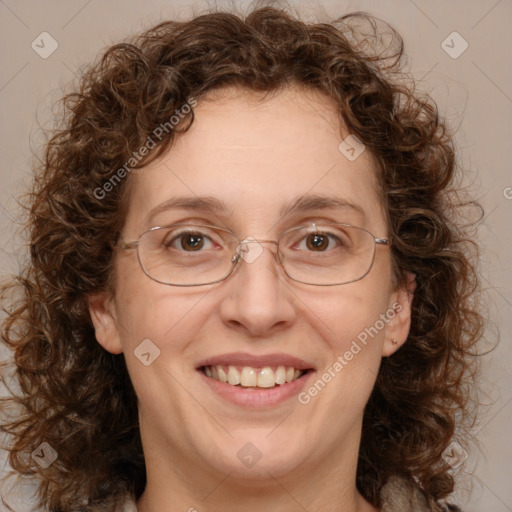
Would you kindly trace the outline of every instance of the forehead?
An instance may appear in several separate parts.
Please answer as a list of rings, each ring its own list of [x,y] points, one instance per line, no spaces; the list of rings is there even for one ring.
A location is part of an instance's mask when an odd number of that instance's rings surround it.
[[[302,196],[328,196],[356,206],[363,213],[358,217],[351,216],[347,220],[357,219],[367,227],[382,228],[383,214],[376,189],[375,162],[369,151],[365,151],[354,161],[349,160],[339,148],[340,144],[350,133],[340,121],[339,111],[333,101],[319,92],[296,89],[287,89],[265,96],[233,88],[211,93],[194,108],[194,123],[185,134],[179,136],[169,151],[146,167],[132,174],[128,208],[127,227],[140,233],[142,229],[176,219],[172,217],[186,201],[174,199],[212,197],[224,204],[226,210],[213,212],[232,222],[231,228],[236,228],[236,222],[248,222],[259,231],[264,222],[272,226],[286,212],[293,211],[293,205]]]

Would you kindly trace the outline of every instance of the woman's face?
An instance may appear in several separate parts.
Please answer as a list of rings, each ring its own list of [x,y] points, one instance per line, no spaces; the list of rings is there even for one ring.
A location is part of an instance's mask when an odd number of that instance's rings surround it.
[[[285,478],[326,471],[343,461],[350,461],[355,470],[363,411],[374,384],[382,356],[390,355],[405,340],[409,327],[409,302],[405,290],[393,290],[389,247],[378,245],[372,269],[362,280],[338,286],[312,286],[289,280],[276,259],[274,244],[262,244],[263,251],[252,261],[242,259],[231,276],[218,284],[189,287],[169,286],[153,281],[140,268],[135,250],[115,252],[115,296],[99,294],[91,299],[91,312],[99,342],[109,351],[124,354],[138,399],[142,439],[148,468],[166,466],[180,475],[198,475],[212,471],[242,479]],[[165,155],[142,170],[132,171],[127,216],[121,239],[130,242],[151,227],[191,221],[228,228],[240,238],[275,240],[287,229],[314,221],[350,224],[368,229],[376,238],[388,237],[385,218],[376,190],[374,160],[367,150],[354,160],[352,152],[339,149],[340,142],[350,134],[340,123],[334,105],[318,93],[289,89],[259,103],[245,91],[225,90],[196,105],[194,124]],[[310,370],[296,381],[271,387],[236,386],[215,380],[204,373],[204,366],[217,364],[246,372],[247,383],[265,367],[305,368]],[[226,211],[183,207],[161,208],[169,200],[179,197],[194,199],[207,197],[226,203]],[[353,206],[318,207],[282,213],[298,199],[313,195],[339,199]]]

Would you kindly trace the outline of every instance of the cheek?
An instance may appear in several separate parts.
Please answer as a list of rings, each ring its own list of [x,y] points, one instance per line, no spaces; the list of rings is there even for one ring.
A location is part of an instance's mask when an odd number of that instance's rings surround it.
[[[182,349],[187,339],[193,336],[195,331],[199,329],[201,324],[199,319],[201,308],[201,300],[207,292],[202,290],[170,287],[156,282],[147,277],[138,267],[134,267],[133,262],[125,262],[124,269],[119,265],[119,274],[126,276],[122,281],[118,280],[118,285],[116,289],[116,305],[119,333],[125,354],[134,351],[142,341],[149,339],[161,350],[161,356],[171,355]]]
[[[383,274],[375,272],[375,274],[355,283],[345,285],[335,292],[333,291],[318,298],[317,305],[310,308],[317,315],[309,313],[309,322],[315,322],[317,332],[321,333],[321,340],[326,356],[323,362],[323,371],[319,376],[321,380],[331,382],[328,386],[333,393],[332,400],[340,405],[340,396],[344,396],[343,402],[347,400],[360,400],[365,401],[372,388],[379,369],[387,327],[394,315],[394,311],[388,307],[391,293],[391,281],[384,279]]]
[[[333,296],[326,297],[322,300],[323,318],[325,318],[325,333],[333,351],[340,355],[351,348],[354,343],[368,349],[373,349],[384,339],[387,323],[381,318],[388,319],[387,308],[389,297],[385,294],[372,293],[367,286],[363,286],[354,283],[346,285],[343,291]]]
[[[177,417],[184,412],[179,408],[187,404],[187,399],[183,402],[168,399],[183,395],[183,387],[191,376],[193,358],[194,342],[200,338],[202,326],[209,316],[201,300],[206,292],[191,292],[180,289],[175,290],[155,282],[144,276],[147,282],[126,280],[125,284],[119,287],[117,295],[118,309],[118,329],[129,374],[139,400],[139,407],[155,417],[166,417],[162,410],[171,411]],[[164,395],[160,390],[167,390]]]

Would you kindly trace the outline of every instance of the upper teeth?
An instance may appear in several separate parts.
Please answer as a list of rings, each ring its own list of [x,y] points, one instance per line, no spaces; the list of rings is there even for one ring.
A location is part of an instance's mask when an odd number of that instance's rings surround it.
[[[225,367],[218,365],[216,366],[208,366],[204,367],[204,371],[207,376],[219,381],[233,385],[240,385],[244,387],[256,387],[267,388],[274,387],[276,384],[281,385],[298,379],[305,372],[291,367],[278,366],[275,370],[270,367],[256,368],[245,366],[240,369],[234,366]]]

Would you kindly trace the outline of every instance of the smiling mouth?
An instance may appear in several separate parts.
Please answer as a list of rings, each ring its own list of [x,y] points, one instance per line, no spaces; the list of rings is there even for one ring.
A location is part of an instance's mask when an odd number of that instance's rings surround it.
[[[217,381],[237,387],[250,388],[272,388],[296,381],[309,372],[310,370],[297,369],[291,366],[287,367],[283,366],[271,367],[269,366],[258,368],[247,366],[240,367],[232,366],[214,365],[216,366],[202,366],[200,369],[206,376]]]

